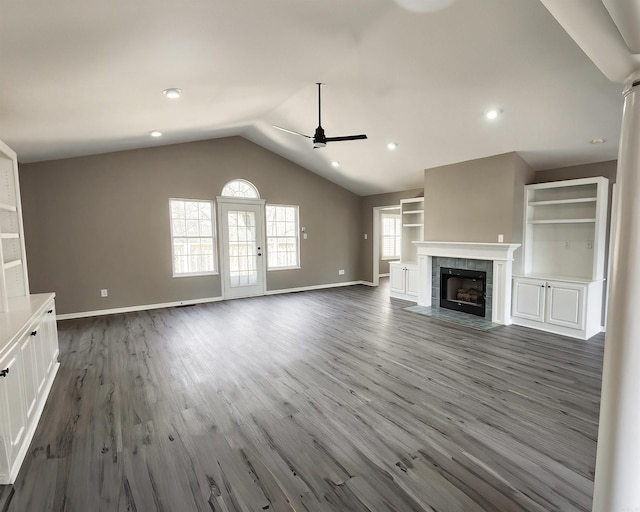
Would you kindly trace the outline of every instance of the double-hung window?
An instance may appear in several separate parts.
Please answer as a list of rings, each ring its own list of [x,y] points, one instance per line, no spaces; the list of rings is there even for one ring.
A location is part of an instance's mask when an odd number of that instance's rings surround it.
[[[400,258],[401,237],[401,218],[399,214],[385,214],[384,212],[381,216],[382,226],[382,253],[381,255],[383,259],[396,259]]]
[[[299,245],[298,207],[286,205],[266,205],[266,218],[267,252],[268,256],[267,267],[270,270],[279,269],[296,268],[300,268]]]
[[[169,199],[171,226],[171,236],[173,271],[174,277],[217,273],[215,226],[213,211],[213,202],[208,200],[173,199]]]

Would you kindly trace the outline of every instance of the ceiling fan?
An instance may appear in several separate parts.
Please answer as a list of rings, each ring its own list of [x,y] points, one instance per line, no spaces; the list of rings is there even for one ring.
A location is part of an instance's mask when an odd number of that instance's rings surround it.
[[[324,130],[321,125],[321,89],[322,83],[317,83],[318,89],[318,126],[313,137],[308,135],[274,125],[274,128],[293,134],[305,137],[313,140],[313,145],[314,149],[317,148],[325,147],[327,142],[357,140],[368,139],[366,134],[331,137],[326,137]]]

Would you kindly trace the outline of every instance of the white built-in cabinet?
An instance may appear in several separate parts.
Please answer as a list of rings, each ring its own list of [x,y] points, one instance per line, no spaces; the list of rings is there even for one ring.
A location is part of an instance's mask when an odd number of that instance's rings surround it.
[[[392,297],[405,299],[417,302],[418,298],[418,286],[419,282],[418,271],[418,264],[390,263],[390,293]]]
[[[523,256],[523,274],[514,276],[512,300],[512,323],[587,340],[601,330],[605,269],[605,248],[608,190],[608,180],[603,177],[598,177],[529,185],[525,187],[525,210]]]
[[[16,154],[0,140],[0,266],[0,484],[10,484],[15,480],[36,428],[58,369],[58,345],[54,293],[30,294],[29,289]]]
[[[424,197],[400,200],[401,226],[401,258],[399,262],[390,262],[389,266],[390,278],[390,296],[416,302],[418,298],[419,278],[417,260],[417,249],[413,241],[422,241],[424,236]]]

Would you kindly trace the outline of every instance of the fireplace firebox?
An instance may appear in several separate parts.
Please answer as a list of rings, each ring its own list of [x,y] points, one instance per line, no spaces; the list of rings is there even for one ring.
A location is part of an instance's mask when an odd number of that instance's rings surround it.
[[[486,313],[486,303],[485,299],[486,281],[486,272],[480,271],[452,268],[440,267],[440,307],[451,309],[484,317]]]

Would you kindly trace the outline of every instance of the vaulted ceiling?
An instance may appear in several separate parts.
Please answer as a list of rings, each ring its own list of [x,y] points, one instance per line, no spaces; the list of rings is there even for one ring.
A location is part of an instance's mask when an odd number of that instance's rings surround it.
[[[535,170],[616,159],[622,108],[622,85],[608,80],[539,0],[457,0],[445,8],[423,13],[408,11],[392,0],[186,0],[180,3],[167,0],[67,0],[63,2],[2,0],[0,15],[0,138],[16,150],[22,163],[237,135],[243,136],[361,195],[422,187],[424,169],[516,150]],[[311,135],[317,124],[317,82],[323,82],[322,124],[329,136],[367,133],[368,140],[330,143],[323,149],[313,149],[311,140],[274,129],[273,124]],[[178,86],[183,94],[178,100],[167,100],[161,90]],[[484,115],[489,108],[501,109],[501,115],[491,122]],[[163,137],[151,138],[150,130],[162,130]],[[395,152],[386,148],[389,141],[399,144]],[[604,144],[591,144],[592,139],[606,139]]]

